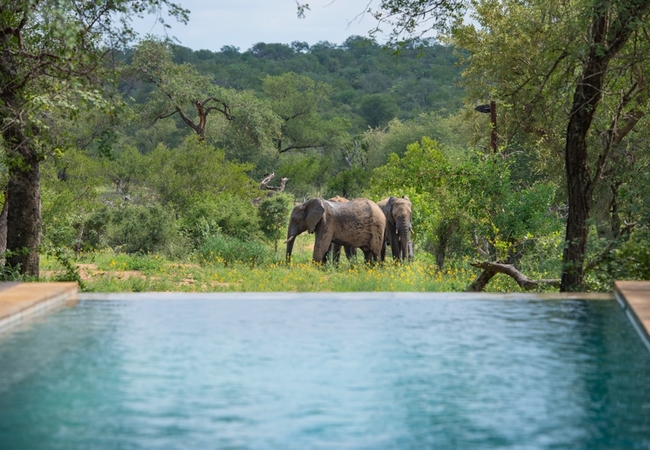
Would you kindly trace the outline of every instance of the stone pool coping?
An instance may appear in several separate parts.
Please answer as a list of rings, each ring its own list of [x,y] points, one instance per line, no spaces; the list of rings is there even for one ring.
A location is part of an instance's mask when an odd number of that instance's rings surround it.
[[[13,283],[0,283],[0,330],[24,321],[44,312],[60,306],[68,302],[75,302],[78,297],[78,286],[76,282],[49,282]]]
[[[648,349],[650,351],[650,281],[616,281],[614,294],[617,300],[622,307]]]

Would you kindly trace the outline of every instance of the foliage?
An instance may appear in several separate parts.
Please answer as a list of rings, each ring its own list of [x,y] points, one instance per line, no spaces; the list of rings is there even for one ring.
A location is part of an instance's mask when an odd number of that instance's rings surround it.
[[[487,257],[494,259],[505,259],[529,239],[540,238],[559,229],[559,222],[548,215],[555,193],[555,185],[540,183],[520,189],[512,183],[509,170],[510,162],[499,157],[477,158],[453,163],[446,156],[437,142],[425,137],[419,142],[409,145],[403,159],[395,154],[391,155],[387,164],[374,170],[370,193],[373,198],[380,199],[388,195],[408,195],[413,204],[413,225],[415,234],[422,243],[431,242],[431,252],[436,252],[441,267],[447,247],[454,236],[462,235],[460,254]]]
[[[131,38],[127,19],[124,36],[114,36],[122,26],[118,14],[171,5],[173,14],[183,19],[185,11],[167,2],[66,2],[13,2],[0,15],[0,28],[21,34],[23,47],[7,33],[0,66],[0,112],[3,120],[2,161],[15,196],[25,193],[17,179],[41,165],[43,247],[59,279],[83,278],[71,257],[93,262],[108,274],[87,289],[279,290],[463,290],[475,275],[468,262],[476,259],[505,260],[515,255],[528,276],[553,277],[559,272],[566,196],[564,164],[567,122],[586,62],[611,50],[589,46],[593,18],[617,8],[623,18],[628,2],[613,1],[597,11],[581,0],[559,4],[545,0],[529,2],[482,0],[475,2],[412,0],[381,0],[377,19],[410,34],[429,16],[435,29],[445,29],[469,4],[477,22],[455,27],[449,41],[463,47],[455,50],[431,39],[402,41],[395,32],[388,51],[371,38],[352,36],[341,45],[330,43],[257,44],[246,52],[227,45],[219,52],[195,51],[148,38],[133,49],[105,52],[106,36]],[[648,257],[648,133],[643,125],[647,118],[647,34],[635,31],[609,62],[586,138],[589,195],[593,200],[587,263],[595,263],[588,279],[594,289],[610,289],[612,279],[647,277]],[[381,198],[408,195],[414,206],[416,261],[413,265],[370,267],[355,263],[321,267],[310,265],[313,238],[301,236],[291,266],[280,265],[261,233],[279,242],[292,198],[337,196]],[[498,100],[499,153],[488,153],[489,117],[468,106]],[[289,179],[285,194],[263,199],[258,210],[251,201],[260,196],[259,179],[272,173]],[[140,273],[119,285],[113,273],[128,270]],[[505,279],[489,286],[494,290],[517,289]],[[642,14],[622,30],[626,32],[648,21]],[[86,12],[100,19],[85,28]],[[459,110],[464,89],[468,94],[467,107]],[[464,69],[464,88],[454,86]],[[103,63],[103,55],[113,56],[111,67]]]
[[[456,43],[470,51],[465,75],[472,99],[499,99],[513,111],[509,119],[517,125],[511,128],[522,141],[536,142],[553,157],[559,157],[559,165],[564,164],[568,213],[566,228],[566,244],[563,251],[562,290],[575,290],[583,288],[585,258],[589,244],[589,220],[595,193],[608,191],[599,187],[609,184],[615,198],[617,189],[616,156],[624,146],[629,134],[646,115],[650,87],[645,81],[648,76],[647,54],[650,43],[644,30],[648,21],[649,5],[645,2],[614,1],[608,2],[585,2],[581,0],[559,3],[540,0],[529,2],[484,0],[476,3],[475,23],[458,26],[453,36]]]
[[[390,154],[394,153],[402,157],[406,151],[408,145],[418,141],[425,136],[442,144],[441,148],[449,158],[462,158],[466,153],[467,137],[472,134],[461,128],[466,120],[462,117],[450,116],[446,117],[439,113],[433,112],[421,114],[411,120],[403,121],[396,119],[390,121],[385,129],[371,129],[366,131],[363,137],[363,145],[368,166],[374,168],[385,165]]]
[[[256,209],[250,201],[225,192],[216,194],[198,194],[191,197],[188,205],[180,221],[183,232],[191,239],[195,246],[200,246],[208,239],[217,234],[223,234],[241,239],[256,239],[260,237],[260,226]]]
[[[104,175],[100,162],[89,157],[84,153],[78,150],[70,150],[56,158],[50,158],[43,165],[41,179],[42,198],[41,215],[43,223],[43,236],[45,247],[66,247],[79,249],[84,247],[84,242],[93,240],[92,235],[98,231],[92,219],[96,211],[102,208],[99,193],[102,184],[108,181]]]
[[[228,194],[242,199],[249,199],[253,198],[254,186],[253,181],[245,174],[252,167],[247,164],[239,164],[227,160],[223,151],[214,148],[200,139],[196,136],[188,136],[177,149],[169,149],[162,145],[157,146],[150,154],[147,182],[162,202],[171,206],[181,212],[187,211],[196,195],[211,195],[216,196],[222,193]]]
[[[360,166],[348,169],[344,169],[328,180],[324,195],[325,198],[329,198],[339,196],[351,199],[361,197],[370,180],[371,173]]]
[[[258,214],[260,218],[260,223],[261,229],[274,241],[274,251],[277,252],[278,246],[278,241],[286,225],[288,217],[293,206],[293,198],[287,194],[280,193],[264,198],[260,204],[258,210]]]
[[[62,266],[64,270],[63,273],[59,274],[55,277],[55,281],[71,281],[76,282],[81,290],[85,290],[85,284],[81,277],[78,266],[74,263],[72,254],[68,251],[62,248],[56,248],[53,254],[58,263]]]
[[[158,252],[177,257],[187,253],[188,249],[186,244],[178,232],[177,223],[172,212],[159,205],[140,205],[128,203],[124,203],[112,212],[111,225],[108,231],[108,244],[112,247],[128,253],[149,253]]]
[[[178,115],[184,123],[203,139],[206,134],[207,120],[211,112],[216,115],[215,119],[227,122],[239,131],[235,134],[260,147],[269,147],[278,133],[279,120],[273,115],[265,102],[261,102],[252,94],[222,87],[214,84],[209,76],[201,75],[195,67],[190,64],[177,64],[173,62],[171,48],[165,43],[151,38],[139,43],[134,54],[128,73],[137,79],[155,85],[144,108],[146,118],[156,120]]]
[[[344,140],[349,123],[339,118],[329,119],[322,118],[322,113],[328,105],[332,87],[324,83],[315,81],[307,76],[289,72],[276,76],[267,76],[263,82],[263,94],[270,102],[272,110],[282,119],[281,134],[277,142],[277,149],[279,153],[319,147],[335,147]]]
[[[288,187],[287,191],[291,192],[298,199],[315,196],[319,192],[329,180],[329,175],[332,170],[333,162],[332,158],[323,158],[317,151],[314,150],[298,154],[284,154],[280,160],[281,164],[277,171],[280,175],[289,179]]]
[[[462,89],[455,86],[460,70],[453,48],[441,45],[433,39],[425,39],[404,45],[398,55],[385,49],[375,41],[361,36],[352,36],[339,46],[325,41],[311,46],[305,43],[295,46],[283,44],[259,44],[243,52],[234,52],[228,45],[218,53],[205,50],[195,51],[179,46],[171,46],[175,64],[190,64],[198,70],[201,75],[212,77],[218,85],[239,90],[252,90],[262,97],[267,77],[309,77],[317,85],[327,85],[333,90],[329,112],[335,116],[344,117],[354,125],[353,133],[362,132],[366,126],[365,120],[358,116],[359,99],[371,94],[397,92],[398,96],[392,96],[393,103],[399,104],[398,118],[405,118],[436,109],[457,110],[461,103]],[[141,103],[146,97],[139,94],[146,86],[131,86],[130,94]],[[291,72],[295,75],[284,75]]]
[[[362,98],[359,109],[362,116],[366,121],[367,125],[372,128],[375,128],[386,124],[397,115],[398,109],[397,105],[385,94],[373,94]]]

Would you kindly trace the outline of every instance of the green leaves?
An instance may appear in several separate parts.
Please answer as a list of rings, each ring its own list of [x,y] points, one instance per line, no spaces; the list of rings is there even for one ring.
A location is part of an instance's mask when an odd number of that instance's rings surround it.
[[[251,169],[251,165],[234,163],[225,159],[225,155],[222,150],[218,150],[201,141],[195,136],[190,136],[176,149],[168,149],[161,144],[150,154],[148,178],[148,182],[163,202],[174,205],[178,210],[183,211],[191,204],[192,197],[201,193],[210,194],[228,193],[237,197],[249,199],[253,197],[254,182],[247,176],[247,172]]]

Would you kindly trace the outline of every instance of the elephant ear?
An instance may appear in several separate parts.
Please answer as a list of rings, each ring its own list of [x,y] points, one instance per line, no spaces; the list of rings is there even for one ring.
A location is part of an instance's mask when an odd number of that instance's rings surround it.
[[[309,233],[313,233],[317,225],[323,217],[324,213],[324,207],[322,199],[314,199],[309,202],[306,208],[306,222]]]

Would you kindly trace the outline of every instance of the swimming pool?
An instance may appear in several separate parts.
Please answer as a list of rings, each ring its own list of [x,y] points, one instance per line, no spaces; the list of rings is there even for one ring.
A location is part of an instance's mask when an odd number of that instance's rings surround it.
[[[0,449],[154,448],[177,449],[335,449],[648,448],[650,444],[650,355],[615,300],[539,300],[529,296],[509,301],[487,296],[382,293],[378,294],[275,294],[107,296],[105,300],[86,300],[0,337]]]

